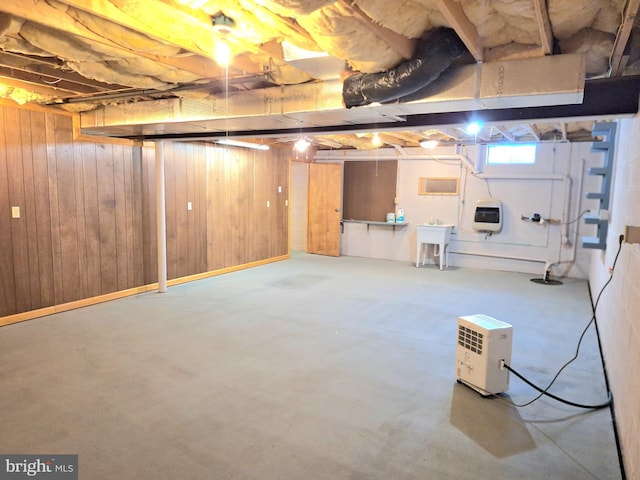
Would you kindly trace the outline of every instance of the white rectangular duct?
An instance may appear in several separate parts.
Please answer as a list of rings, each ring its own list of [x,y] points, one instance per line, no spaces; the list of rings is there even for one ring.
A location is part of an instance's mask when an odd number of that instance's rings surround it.
[[[429,96],[419,100],[404,103],[345,108],[342,101],[342,81],[334,80],[230,93],[228,97],[209,100],[191,99],[170,99],[109,106],[81,114],[82,133],[112,136],[166,135],[218,133],[228,131],[279,130],[302,128],[356,125],[361,124],[402,122],[407,115],[506,108],[571,104],[581,103],[583,98],[585,61],[581,54],[551,56],[532,59],[459,66],[449,70],[434,84]]]

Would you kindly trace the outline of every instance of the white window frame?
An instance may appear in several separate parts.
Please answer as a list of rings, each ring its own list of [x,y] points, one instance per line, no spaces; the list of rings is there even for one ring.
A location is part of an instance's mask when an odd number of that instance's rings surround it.
[[[534,165],[536,162],[537,144],[533,143],[518,143],[520,144],[509,143],[510,144],[487,145],[486,159],[485,161],[486,165]],[[492,160],[492,149],[500,149],[509,152],[508,158],[506,154],[504,160]],[[518,155],[523,155],[523,151],[533,148],[533,155],[529,154],[524,158]]]

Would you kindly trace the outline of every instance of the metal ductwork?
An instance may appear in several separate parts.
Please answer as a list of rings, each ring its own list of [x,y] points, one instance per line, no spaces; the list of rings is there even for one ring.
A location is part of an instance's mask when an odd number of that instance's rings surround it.
[[[451,67],[430,85],[425,97],[414,101],[381,105],[376,104],[346,109],[342,99],[342,81],[336,80],[229,93],[228,97],[209,100],[189,99],[172,99],[108,106],[81,114],[81,133],[132,138],[208,138],[230,134],[249,135],[256,132],[293,132],[300,129],[336,129],[343,127],[350,129],[355,125],[403,124],[412,115],[447,112],[467,112],[481,110],[579,104],[583,101],[585,62],[582,55],[558,55],[531,59],[478,64]]]

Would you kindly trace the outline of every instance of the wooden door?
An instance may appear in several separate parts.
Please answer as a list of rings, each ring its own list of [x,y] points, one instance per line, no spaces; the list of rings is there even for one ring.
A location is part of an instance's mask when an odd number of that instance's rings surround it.
[[[341,219],[343,168],[341,163],[326,163],[322,164],[310,163],[309,168],[307,253],[335,256],[340,256],[340,238],[341,232],[340,223]]]

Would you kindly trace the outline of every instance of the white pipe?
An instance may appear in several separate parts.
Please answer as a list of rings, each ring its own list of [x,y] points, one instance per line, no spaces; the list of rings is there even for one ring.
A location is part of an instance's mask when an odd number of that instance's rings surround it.
[[[165,195],[165,178],[164,155],[164,141],[159,141],[155,143],[155,169],[156,191],[157,229],[157,251],[158,273],[158,293],[165,293],[167,289],[167,270],[166,247],[166,218]]]
[[[537,180],[558,181],[566,179],[564,175],[556,174],[534,174],[528,175],[518,174],[520,175],[512,174],[499,175],[497,174],[486,174],[482,173],[474,175],[477,178],[485,179],[502,180]]]
[[[562,229],[561,244],[566,246],[569,242],[568,234],[569,232],[569,225],[570,207],[571,185],[572,185],[571,176],[567,175],[564,182],[564,199],[562,219]]]
[[[509,260],[515,260],[532,262],[548,264],[549,262],[547,260],[537,259],[524,257],[510,256],[501,255],[486,253],[464,252],[452,251],[448,252],[452,254],[467,255],[480,256],[496,258],[504,259]]]
[[[331,153],[329,150],[329,153],[317,152],[314,156],[314,160],[319,161],[364,161],[387,160],[395,160],[399,159],[406,160],[440,160],[471,161],[463,155],[451,154],[436,154],[432,155],[418,154],[412,154],[400,155],[396,153],[390,153],[381,152],[377,154],[351,154],[353,155]]]
[[[570,243],[572,247],[572,253],[571,258],[566,260],[562,260],[561,250],[559,250],[558,255],[558,261],[551,265],[559,265],[565,263],[573,263],[576,257],[578,237],[579,221],[574,221],[575,224],[573,234],[573,241]],[[583,158],[581,161],[581,165],[580,174],[578,178],[577,195],[578,203],[578,207],[577,212],[581,211],[581,204],[580,200],[582,197],[583,184],[586,160]],[[565,220],[566,225],[567,229],[569,220]],[[568,232],[567,237],[568,239]]]

